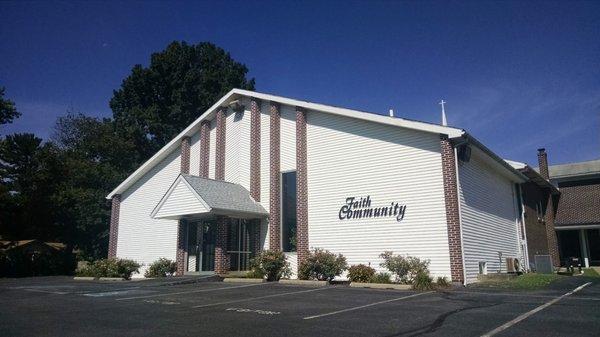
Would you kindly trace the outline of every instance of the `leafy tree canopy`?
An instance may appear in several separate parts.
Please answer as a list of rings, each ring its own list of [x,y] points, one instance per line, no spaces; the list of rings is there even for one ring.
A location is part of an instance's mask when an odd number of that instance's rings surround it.
[[[152,54],[149,67],[144,67],[139,64],[133,67],[131,73],[122,83],[121,88],[115,91],[110,103],[118,131],[125,133],[126,138],[133,139],[141,157],[145,159],[151,156],[231,89],[236,88],[254,90],[254,79],[247,80],[246,75],[248,71],[246,66],[233,60],[229,53],[211,43],[204,42],[195,45],[184,42],[173,42],[163,51]]]
[[[20,117],[21,113],[17,111],[15,104],[13,101],[4,98],[5,92],[5,88],[0,86],[0,125],[5,124],[12,123],[13,120]]]

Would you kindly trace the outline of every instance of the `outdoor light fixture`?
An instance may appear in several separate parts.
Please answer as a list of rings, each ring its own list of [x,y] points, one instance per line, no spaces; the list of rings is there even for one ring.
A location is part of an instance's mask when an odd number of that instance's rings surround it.
[[[231,102],[227,105],[235,112],[241,112],[244,110],[245,106],[242,104],[241,104],[239,100],[235,100]]]

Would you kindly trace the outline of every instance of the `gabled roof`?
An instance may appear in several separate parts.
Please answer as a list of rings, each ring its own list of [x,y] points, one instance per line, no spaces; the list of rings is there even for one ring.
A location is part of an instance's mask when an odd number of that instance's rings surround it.
[[[226,107],[229,103],[244,97],[250,97],[265,101],[275,102],[280,104],[300,107],[307,110],[323,112],[387,125],[443,135],[455,139],[467,136],[470,143],[481,148],[502,166],[520,179],[524,179],[522,175],[484,146],[463,130],[459,128],[452,127],[395,117],[366,112],[299,100],[268,94],[239,89],[232,89],[179,134],[143,164],[105,197],[109,199],[125,191],[153,167],[179,146],[182,137],[190,137],[199,130],[200,123],[204,120],[212,120],[217,110],[221,107]]]
[[[269,214],[261,204],[252,199],[249,192],[241,185],[224,181],[210,179],[184,174],[180,174],[160,201],[150,215],[156,218],[179,218],[183,216],[199,214],[230,215],[239,215],[264,216]],[[181,207],[183,204],[187,207]]]
[[[531,167],[525,163],[509,160],[504,160],[515,169],[516,169],[524,175],[531,181],[535,183],[539,186],[543,188],[548,188],[552,194],[560,194],[560,191],[554,185],[544,178],[535,170]]]

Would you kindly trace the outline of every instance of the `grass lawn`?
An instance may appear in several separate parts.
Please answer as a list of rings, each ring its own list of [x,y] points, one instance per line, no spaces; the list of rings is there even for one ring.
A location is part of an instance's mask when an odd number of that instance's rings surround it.
[[[600,278],[600,275],[595,269],[591,268],[586,268],[582,270],[585,277],[591,277]]]
[[[503,280],[484,280],[473,285],[476,287],[488,287],[519,290],[530,290],[541,289],[546,287],[553,282],[563,277],[568,277],[554,274],[547,274],[527,273],[511,279]]]

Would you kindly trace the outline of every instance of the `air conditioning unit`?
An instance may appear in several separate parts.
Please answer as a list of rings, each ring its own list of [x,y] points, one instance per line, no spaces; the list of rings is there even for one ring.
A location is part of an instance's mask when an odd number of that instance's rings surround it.
[[[507,273],[517,273],[519,270],[519,263],[518,259],[514,258],[506,258],[506,267]]]

